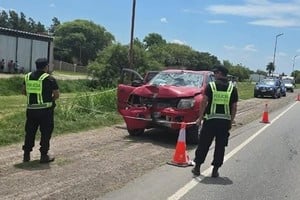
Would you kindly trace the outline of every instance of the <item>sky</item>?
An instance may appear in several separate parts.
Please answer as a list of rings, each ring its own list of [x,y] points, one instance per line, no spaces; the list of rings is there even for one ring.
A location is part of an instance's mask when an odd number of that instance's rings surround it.
[[[158,33],[168,42],[184,44],[199,52],[207,52],[215,56],[221,61],[226,60],[235,65],[240,64],[254,71],[259,70],[265,71],[268,63],[273,62],[275,54],[275,73],[281,73],[290,74],[293,70],[300,70],[300,0],[136,0],[135,11],[134,37],[142,41],[149,33]],[[125,44],[130,44],[131,23],[133,0],[18,0],[0,0],[0,10],[15,10],[19,15],[22,11],[28,20],[29,16],[37,22],[39,21],[47,27],[51,26],[53,17],[57,17],[61,23],[81,19],[89,20],[103,27],[115,37],[116,41]]]

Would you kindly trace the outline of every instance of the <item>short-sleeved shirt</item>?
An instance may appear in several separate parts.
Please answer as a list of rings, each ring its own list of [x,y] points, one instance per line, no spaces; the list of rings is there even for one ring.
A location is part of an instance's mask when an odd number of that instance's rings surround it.
[[[210,109],[212,101],[212,90],[210,84],[208,84],[205,90],[205,94],[208,98],[208,104],[205,111],[204,115],[210,113]],[[218,79],[215,81],[216,87],[216,89],[219,91],[227,91],[229,83],[227,79]],[[231,93],[229,105],[230,109],[230,113],[232,108],[233,103],[236,103],[238,100],[238,95],[237,88],[235,87],[233,87],[232,93]],[[224,106],[222,105],[217,105],[216,108],[216,112],[219,113],[224,113]]]
[[[52,97],[53,92],[54,90],[58,90],[59,88],[55,78],[51,76],[47,76],[43,81],[42,88],[42,93],[43,101],[46,102],[53,102],[53,109],[55,106],[55,102]],[[31,80],[38,80],[41,75],[45,73],[44,71],[40,71],[38,70],[32,73],[31,74],[29,78]],[[37,95],[35,94],[30,94],[29,100],[29,104],[37,104]],[[23,84],[25,85],[25,80]]]

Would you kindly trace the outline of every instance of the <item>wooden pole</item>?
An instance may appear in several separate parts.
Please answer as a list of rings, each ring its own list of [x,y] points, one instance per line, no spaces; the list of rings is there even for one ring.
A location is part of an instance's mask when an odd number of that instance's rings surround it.
[[[133,50],[134,34],[134,29],[135,13],[135,8],[136,0],[133,0],[132,11],[131,27],[131,35],[130,42],[129,57],[129,68],[133,68]]]

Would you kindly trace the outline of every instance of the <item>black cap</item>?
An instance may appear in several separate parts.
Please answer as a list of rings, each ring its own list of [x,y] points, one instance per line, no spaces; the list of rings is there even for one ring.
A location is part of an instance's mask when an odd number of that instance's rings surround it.
[[[217,71],[221,72],[224,76],[227,76],[228,72],[228,70],[225,66],[221,65],[216,65],[218,66],[214,66],[212,70],[213,72],[217,72]]]
[[[36,68],[38,69],[42,69],[48,65],[49,63],[48,64],[48,59],[46,58],[38,58],[35,63],[36,64]]]

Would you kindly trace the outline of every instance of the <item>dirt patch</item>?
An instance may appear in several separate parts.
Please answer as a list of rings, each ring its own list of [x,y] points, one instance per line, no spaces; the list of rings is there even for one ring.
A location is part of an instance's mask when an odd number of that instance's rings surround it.
[[[143,136],[135,138],[129,137],[124,124],[78,133],[71,133],[67,135],[59,136],[52,139],[51,146],[52,153],[56,155],[56,161],[48,165],[41,165],[38,161],[39,158],[38,141],[32,155],[32,161],[25,164],[22,163],[22,152],[21,148],[22,144],[18,144],[0,148],[0,199],[31,199],[92,199],[123,186],[128,182],[144,174],[148,171],[165,164],[172,157],[177,139],[177,135],[168,133],[164,131],[154,130],[147,131]],[[295,100],[296,93],[289,93],[287,97],[283,97],[280,99],[252,99],[238,102],[237,126],[232,128],[235,129],[261,117],[266,102],[270,112],[282,107]],[[189,150],[195,148],[195,146],[188,146]]]

